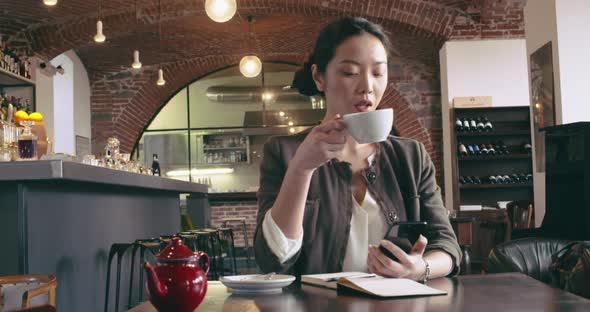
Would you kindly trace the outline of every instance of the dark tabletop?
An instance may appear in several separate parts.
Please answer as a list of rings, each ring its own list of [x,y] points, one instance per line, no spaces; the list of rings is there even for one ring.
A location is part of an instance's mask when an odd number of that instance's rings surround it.
[[[339,294],[334,290],[302,284],[294,284],[284,289],[282,294],[266,295],[252,295],[246,296],[233,294],[219,282],[209,282],[209,288],[205,299],[196,311],[358,311],[406,311],[415,312],[438,311],[500,312],[511,311],[590,311],[590,301],[567,292],[549,286],[520,273],[505,273],[485,275],[470,275],[453,278],[441,278],[429,281],[427,285],[448,292],[446,296],[421,297],[390,299],[376,299],[355,295]],[[130,310],[134,312],[156,312],[151,303],[145,303]]]

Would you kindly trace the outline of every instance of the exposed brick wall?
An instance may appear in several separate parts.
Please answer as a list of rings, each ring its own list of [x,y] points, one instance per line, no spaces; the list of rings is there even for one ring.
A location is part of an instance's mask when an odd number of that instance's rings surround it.
[[[230,201],[226,202],[215,202],[211,203],[211,227],[221,227],[223,222],[222,219],[228,217],[244,217],[246,220],[247,233],[249,246],[253,247],[253,240],[256,223],[256,217],[258,209],[257,202],[255,201],[235,202]],[[232,228],[234,233],[234,238],[236,247],[245,247],[245,242],[243,232],[242,224],[238,222],[232,222],[227,225]]]
[[[333,18],[348,15],[362,16],[383,25],[393,42],[395,60],[390,72],[390,87],[383,104],[396,108],[396,125],[403,135],[419,140],[424,143],[437,167],[437,178],[441,179],[443,173],[441,165],[440,92],[438,52],[445,40],[463,40],[499,38],[524,38],[523,8],[527,0],[324,0],[238,0],[239,16],[224,24],[214,23],[206,17],[201,0],[162,0],[163,47],[160,47],[157,32],[157,1],[139,1],[139,10],[135,11],[134,1],[116,0],[103,1],[102,19],[105,25],[106,44],[95,44],[91,39],[95,32],[96,14],[96,2],[80,0],[61,1],[55,9],[43,6],[41,1],[4,0],[0,24],[1,32],[10,35],[10,44],[21,49],[30,49],[39,57],[49,59],[69,49],[76,51],[87,68],[91,84],[92,126],[92,152],[101,152],[107,137],[119,136],[124,151],[130,151],[143,128],[167,99],[188,82],[229,64],[236,64],[242,55],[251,50],[243,17],[253,14],[256,18],[255,30],[257,35],[253,49],[262,52],[263,61],[285,61],[300,64],[311,50],[315,34]],[[140,50],[144,68],[138,73],[128,70],[132,52],[136,48]],[[157,66],[163,63],[167,84],[162,89],[155,86]]]
[[[466,10],[465,14],[458,15],[455,20],[452,33],[450,34],[449,39],[454,40],[465,39],[469,40],[478,39],[494,39],[523,38],[525,34],[523,9],[527,0],[500,0],[494,1],[488,0],[483,2],[483,6],[471,6]]]

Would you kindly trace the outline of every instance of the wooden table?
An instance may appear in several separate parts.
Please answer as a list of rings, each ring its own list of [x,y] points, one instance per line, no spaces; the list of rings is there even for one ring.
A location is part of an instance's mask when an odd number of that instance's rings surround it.
[[[410,311],[414,312],[439,311],[475,311],[480,312],[491,311],[495,312],[516,311],[520,312],[533,311],[590,311],[590,300],[551,287],[520,273],[504,273],[500,274],[460,276],[456,278],[440,278],[428,282],[429,286],[447,291],[449,295],[443,296],[389,299],[375,299],[353,295],[342,295],[333,290],[301,284],[294,284],[284,289],[282,294],[249,296],[234,295],[218,282],[209,282],[209,289],[204,302],[194,311]],[[136,312],[156,312],[155,308],[149,303],[144,303],[129,311]]]

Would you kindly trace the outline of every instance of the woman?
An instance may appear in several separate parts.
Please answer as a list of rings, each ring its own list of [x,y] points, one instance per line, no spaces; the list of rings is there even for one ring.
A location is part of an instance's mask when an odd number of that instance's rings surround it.
[[[348,135],[341,117],[345,114],[376,110],[387,86],[388,39],[380,27],[362,18],[343,18],[328,25],[321,32],[309,60],[296,75],[292,85],[305,95],[325,95],[327,110],[323,122],[309,131],[297,135],[273,138],[265,144],[258,197],[259,207],[254,246],[257,263],[264,272],[286,272],[297,275],[346,271],[369,271],[388,277],[401,277],[419,280],[456,274],[461,258],[461,253],[441,199],[440,190],[435,181],[435,169],[423,145],[413,140],[391,136],[386,141],[372,144],[360,144]],[[381,241],[389,226],[405,220],[429,222],[427,228],[408,254],[388,241]],[[380,243],[397,257],[398,261],[391,260],[377,248]]]

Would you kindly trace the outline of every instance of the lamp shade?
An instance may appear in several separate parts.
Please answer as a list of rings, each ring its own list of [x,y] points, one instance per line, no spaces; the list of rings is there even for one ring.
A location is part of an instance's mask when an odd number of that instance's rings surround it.
[[[56,0],[43,0],[43,3],[48,6],[54,6],[56,5],[58,1]]]
[[[106,39],[106,38],[103,33],[103,25],[102,21],[98,20],[97,23],[97,32],[95,36],[94,37],[94,41],[97,42],[101,43],[105,41]]]
[[[142,67],[142,63],[139,60],[139,51],[137,50],[135,50],[133,54],[134,58],[134,60],[132,64],[132,68],[136,69],[140,69]]]
[[[262,64],[261,60],[256,56],[254,55],[250,55],[248,56],[244,56],[241,60],[239,64],[239,69],[243,76],[250,78],[258,76],[260,73],[262,68]]]
[[[158,73],[158,77],[157,84],[158,86],[162,86],[165,85],[166,82],[163,77],[163,70],[161,69],[159,69]]]
[[[237,8],[236,0],[206,0],[205,5],[205,11],[209,18],[216,22],[222,23],[227,21],[231,19],[235,15]]]

